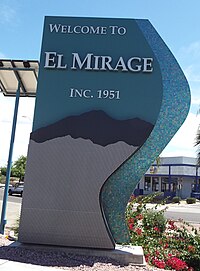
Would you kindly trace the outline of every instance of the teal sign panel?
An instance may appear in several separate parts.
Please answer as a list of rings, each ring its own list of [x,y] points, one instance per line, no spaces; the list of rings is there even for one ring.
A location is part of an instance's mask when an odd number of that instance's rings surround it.
[[[42,49],[39,81],[34,123],[34,130],[51,124],[67,116],[76,115],[94,110],[102,110],[110,116],[118,120],[124,120],[137,117],[150,123],[155,124],[160,108],[162,97],[162,80],[159,65],[149,45],[145,39],[137,24],[134,20],[104,19],[82,18],[47,17],[45,21]],[[55,103],[59,104],[58,110],[51,110],[55,107]]]
[[[148,20],[62,17],[46,17],[44,27],[33,129],[30,138],[28,157],[25,180],[25,186],[19,236],[21,242],[48,244],[69,246],[113,249],[116,243],[129,242],[129,237],[125,220],[125,209],[130,196],[137,184],[155,159],[161,152],[179,128],[185,119],[189,110],[190,96],[188,83],[176,60]]]

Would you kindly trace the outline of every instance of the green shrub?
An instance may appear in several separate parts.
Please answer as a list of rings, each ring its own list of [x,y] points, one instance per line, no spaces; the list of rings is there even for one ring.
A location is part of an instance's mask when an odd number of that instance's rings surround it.
[[[168,199],[169,198],[164,198],[164,193],[162,192],[155,192],[155,193],[147,195],[140,195],[136,197],[134,196],[130,198],[130,200],[131,202],[133,198],[136,203],[155,203],[163,205],[167,203]]]
[[[173,197],[172,200],[173,203],[180,203],[181,198],[177,196],[175,197]]]
[[[187,198],[186,200],[187,204],[192,204],[196,203],[196,198]]]
[[[138,245],[143,247],[145,258],[147,263],[158,268],[169,270],[184,271],[200,271],[200,235],[197,230],[198,229],[193,228],[189,230],[190,225],[187,223],[180,220],[177,225],[175,221],[171,220],[166,221],[164,217],[164,212],[167,208],[162,210],[158,209],[158,205],[153,205],[151,206],[146,204],[155,196],[150,195],[149,198],[139,198],[141,199],[132,198],[128,204],[126,214],[130,237],[130,243],[136,246]]]
[[[161,204],[163,204],[161,203],[165,200],[167,203],[167,199],[164,199],[164,194],[162,193],[156,193],[158,194],[154,194],[154,196],[151,200],[150,203]]]
[[[151,230],[155,231],[156,228],[157,230],[157,232],[163,233],[165,231],[166,227],[167,219],[165,217],[163,212],[151,209],[147,209],[143,214],[143,223],[142,223],[145,230]]]
[[[13,230],[16,237],[18,237],[19,231],[19,225],[20,219],[19,217],[16,221],[15,225],[10,229]]]

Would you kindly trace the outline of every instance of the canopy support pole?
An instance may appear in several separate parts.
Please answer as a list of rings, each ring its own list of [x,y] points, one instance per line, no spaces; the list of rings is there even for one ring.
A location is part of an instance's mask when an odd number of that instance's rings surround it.
[[[0,233],[3,234],[4,234],[4,232],[5,226],[7,222],[6,217],[6,211],[8,196],[9,185],[10,181],[11,169],[12,163],[12,159],[14,143],[16,127],[18,110],[19,105],[20,91],[20,82],[18,79],[18,88],[16,94],[15,104],[13,120],[12,127],[11,137],[10,142],[10,146],[8,160],[7,168],[6,173],[6,180],[4,194],[2,206],[1,220],[0,229]]]

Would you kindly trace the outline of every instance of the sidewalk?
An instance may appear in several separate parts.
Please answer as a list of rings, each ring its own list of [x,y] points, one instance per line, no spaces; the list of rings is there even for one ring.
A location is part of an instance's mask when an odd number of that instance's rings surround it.
[[[158,205],[158,208],[166,208],[164,207],[173,208],[191,208],[191,209],[195,208],[199,208],[200,211],[200,201],[198,200],[197,199],[196,203],[191,204],[187,204],[186,200],[181,200],[181,202],[179,203],[167,203],[164,205],[162,205],[154,203],[147,203],[147,207],[150,207],[148,208]]]
[[[41,271],[59,271],[57,270],[61,271],[61,269],[54,267],[47,267],[38,265],[34,265],[30,264],[17,262],[6,260],[0,259],[0,270],[3,271],[38,271],[36,270]]]
[[[13,198],[8,199],[6,209],[6,218],[7,222],[6,224],[6,228],[9,229],[15,226],[16,226],[17,220],[19,219],[21,211],[21,202],[15,202],[15,199],[20,199],[21,201],[21,196],[20,198],[18,197],[12,196]],[[1,187],[0,189],[0,193],[1,191],[0,198],[0,215],[2,210],[3,197],[4,191]]]

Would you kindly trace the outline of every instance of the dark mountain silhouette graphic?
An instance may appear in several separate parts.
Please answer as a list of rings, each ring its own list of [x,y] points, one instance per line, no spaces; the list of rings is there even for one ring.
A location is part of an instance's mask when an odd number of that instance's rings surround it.
[[[115,143],[119,141],[123,141],[130,145],[137,146],[141,146],[145,142],[152,130],[154,126],[150,123],[145,121],[138,118],[129,119],[125,120],[118,120],[114,119],[109,116],[103,111],[99,110],[87,112],[77,116],[70,116],[63,119],[55,123],[45,127],[37,130],[31,133],[31,139],[39,143],[47,141],[55,138],[62,137],[69,135],[76,140],[77,138],[90,139],[94,143],[99,145],[104,146]]]

